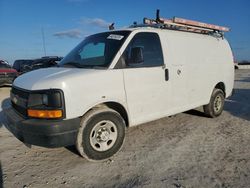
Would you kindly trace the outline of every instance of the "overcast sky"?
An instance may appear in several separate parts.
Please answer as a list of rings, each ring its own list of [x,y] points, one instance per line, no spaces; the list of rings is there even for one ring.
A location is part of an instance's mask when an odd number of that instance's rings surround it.
[[[15,59],[38,58],[45,55],[43,44],[43,32],[44,34],[46,51],[46,55],[53,55],[64,56],[86,36],[98,32],[107,30],[110,23],[115,22],[115,28],[122,28],[131,25],[133,21],[142,22],[143,17],[154,18],[156,9],[161,9],[161,17],[171,18],[175,16],[231,27],[231,32],[225,34],[232,47],[237,60],[250,60],[250,0],[211,0],[207,1],[195,0],[132,0],[113,0],[115,1],[107,0],[103,1],[99,0],[0,0],[0,59],[4,59],[12,63]]]

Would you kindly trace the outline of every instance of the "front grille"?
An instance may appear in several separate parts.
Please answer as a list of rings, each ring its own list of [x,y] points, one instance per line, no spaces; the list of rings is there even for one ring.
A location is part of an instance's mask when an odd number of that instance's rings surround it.
[[[12,106],[17,112],[26,117],[27,117],[27,105],[29,94],[30,93],[24,90],[22,90],[18,88],[12,87],[11,94],[11,100]]]
[[[22,98],[27,99],[28,99],[29,95],[29,92],[25,90],[20,89],[15,87],[12,87],[11,93],[14,93],[12,94],[17,95]]]

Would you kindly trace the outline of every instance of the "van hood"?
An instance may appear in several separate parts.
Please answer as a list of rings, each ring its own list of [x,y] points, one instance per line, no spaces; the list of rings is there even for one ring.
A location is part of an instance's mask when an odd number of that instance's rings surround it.
[[[14,81],[13,86],[24,89],[29,90],[38,90],[55,88],[58,89],[63,89],[65,86],[65,81],[84,79],[87,75],[92,74],[96,72],[102,71],[104,70],[90,69],[69,68],[62,68],[55,67],[51,68],[48,68],[35,70],[24,74],[20,76]]]

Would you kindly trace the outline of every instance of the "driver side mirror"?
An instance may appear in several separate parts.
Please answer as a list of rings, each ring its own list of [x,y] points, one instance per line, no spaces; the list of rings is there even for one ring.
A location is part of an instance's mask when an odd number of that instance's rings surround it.
[[[131,53],[130,64],[139,64],[144,62],[143,49],[142,47],[135,47],[131,49]]]

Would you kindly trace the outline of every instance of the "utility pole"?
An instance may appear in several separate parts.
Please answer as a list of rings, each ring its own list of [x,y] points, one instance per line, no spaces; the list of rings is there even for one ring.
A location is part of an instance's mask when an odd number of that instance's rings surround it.
[[[45,39],[44,31],[43,27],[41,28],[42,36],[43,44],[44,56],[46,56],[46,52]]]

